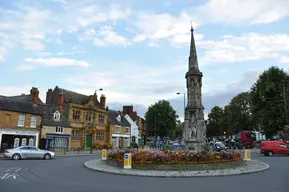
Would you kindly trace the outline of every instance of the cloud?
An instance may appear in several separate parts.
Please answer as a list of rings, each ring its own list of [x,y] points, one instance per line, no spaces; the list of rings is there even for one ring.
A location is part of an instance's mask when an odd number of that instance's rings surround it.
[[[5,51],[4,47],[1,47],[0,45],[0,61],[4,61],[4,57]]]
[[[21,65],[18,69],[21,70],[25,70],[34,69],[35,67],[43,65],[43,66],[54,67],[68,66],[83,67],[88,67],[89,65],[90,64],[85,61],[82,61],[74,59],[64,58],[25,58],[24,61],[25,62],[30,64]]]
[[[95,47],[96,46],[106,46],[104,47],[111,45],[122,45],[125,47],[126,47],[132,44],[124,37],[120,35],[114,31],[113,31],[111,26],[102,26],[98,33],[93,33],[93,39]]]
[[[151,42],[150,42],[146,45],[149,47],[154,48],[154,47],[158,47],[160,46],[155,43]]]
[[[68,87],[72,87],[80,89],[87,92],[93,93],[93,90],[97,88],[103,88],[108,96],[109,100],[123,102],[142,103],[145,105],[149,105],[153,102],[159,99],[166,98],[168,99],[174,97],[176,92],[184,89],[184,74],[187,66],[177,63],[173,63],[164,65],[150,66],[140,65],[130,61],[125,62],[116,62],[112,63],[106,62],[106,65],[99,65],[96,71],[72,77],[70,76],[65,77],[64,80]]]
[[[200,16],[204,22],[209,23],[216,23],[239,24],[243,24],[247,25],[254,24],[270,23],[281,19],[289,16],[288,8],[289,6],[289,0],[277,0],[279,1],[271,0],[262,0],[258,1],[254,0],[209,0],[205,4],[200,6],[196,9],[192,8],[196,13],[196,14]]]
[[[23,64],[16,67],[16,69],[20,71],[28,71],[36,69],[35,68],[35,66],[31,65]]]
[[[289,53],[289,35],[285,34],[278,34],[266,35],[254,33],[250,33],[239,36],[225,35],[221,41],[215,41],[209,40],[196,42],[198,49],[204,49],[204,52],[200,59],[203,63],[227,62],[231,63],[236,62],[250,61],[254,60],[258,60],[266,58],[281,59],[282,62],[286,60],[283,54]]]
[[[184,44],[184,43],[188,44],[190,41],[190,21],[194,21],[193,22],[194,29],[198,27],[201,22],[184,11],[180,15],[176,16],[166,13],[157,14],[146,12],[140,12],[137,16],[137,20],[130,21],[137,27],[137,32],[133,32],[137,35],[132,39],[136,42],[140,42],[146,40],[146,39],[151,40],[158,40],[165,39],[169,40],[173,44]],[[196,34],[196,40],[199,40],[203,38],[204,35]]]

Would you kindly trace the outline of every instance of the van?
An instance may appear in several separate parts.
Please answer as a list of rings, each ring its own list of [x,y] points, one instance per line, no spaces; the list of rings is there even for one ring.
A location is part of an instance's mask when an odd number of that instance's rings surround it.
[[[280,154],[289,155],[289,145],[282,141],[278,141],[274,140],[276,141],[262,141],[260,145],[260,153],[265,155],[268,156],[272,156],[274,154]]]

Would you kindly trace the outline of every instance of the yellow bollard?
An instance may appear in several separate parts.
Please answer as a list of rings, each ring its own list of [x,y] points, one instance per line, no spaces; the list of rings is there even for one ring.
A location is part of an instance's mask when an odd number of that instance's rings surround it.
[[[102,160],[107,160],[107,150],[106,149],[102,149]]]
[[[130,153],[126,153],[124,156],[124,169],[131,169],[131,154]]]
[[[251,160],[251,151],[249,150],[245,150],[245,156],[244,160],[249,161]]]

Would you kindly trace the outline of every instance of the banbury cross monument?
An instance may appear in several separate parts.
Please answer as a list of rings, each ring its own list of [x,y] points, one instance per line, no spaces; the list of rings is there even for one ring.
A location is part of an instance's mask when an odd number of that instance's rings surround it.
[[[202,80],[203,74],[200,72],[198,64],[197,55],[194,37],[194,30],[191,26],[191,35],[189,63],[189,69],[185,76],[186,80],[187,90],[187,105],[185,109],[185,120],[183,133],[182,140],[182,144],[187,146],[188,149],[202,150],[207,141],[206,136],[206,125],[204,119],[204,108],[202,102]]]

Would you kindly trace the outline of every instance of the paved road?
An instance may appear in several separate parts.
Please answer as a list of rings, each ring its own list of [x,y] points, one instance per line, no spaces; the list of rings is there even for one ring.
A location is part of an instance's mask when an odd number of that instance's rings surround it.
[[[83,167],[85,161],[100,157],[60,157],[54,160],[47,161],[43,160],[23,160],[19,161],[7,160],[0,160],[0,192],[16,192],[20,191],[39,192],[88,192],[92,191],[105,192],[167,192],[190,191],[206,192],[210,191],[219,192],[289,192],[289,156],[281,156],[265,157],[255,153],[251,155],[253,159],[258,159],[270,164],[271,168],[264,172],[252,174],[236,176],[197,178],[157,178],[137,177],[114,175],[102,173],[90,170]]]

